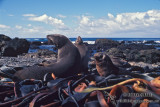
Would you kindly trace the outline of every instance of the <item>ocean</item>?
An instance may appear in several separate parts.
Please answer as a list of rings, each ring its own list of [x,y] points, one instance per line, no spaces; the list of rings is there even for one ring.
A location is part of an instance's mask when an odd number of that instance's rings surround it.
[[[107,39],[109,39],[121,42],[121,41],[125,41],[127,44],[129,40],[130,41],[137,43],[143,43],[147,41],[153,41],[158,44],[154,44],[158,46],[155,48],[160,49],[160,38],[105,38]],[[82,38],[83,42],[87,42],[89,44],[94,44],[96,39],[104,39],[104,38]],[[35,41],[39,41],[42,42],[42,43],[47,41],[47,38],[24,38],[31,42]],[[49,45],[43,45],[39,46],[39,49],[46,49],[53,50],[53,47],[55,46]],[[37,51],[37,49],[29,49],[29,53]],[[74,43],[76,39],[77,38],[68,38]],[[145,44],[148,45],[152,45],[150,44]]]
[[[150,40],[156,41],[160,41],[160,38],[105,38],[107,39],[109,39],[117,41],[152,41]],[[47,41],[47,38],[24,38],[31,42],[34,41],[39,41],[43,42]],[[104,38],[82,38],[84,42],[85,41],[95,41],[97,39],[104,39]],[[77,39],[75,38],[69,38],[71,41],[75,41]]]

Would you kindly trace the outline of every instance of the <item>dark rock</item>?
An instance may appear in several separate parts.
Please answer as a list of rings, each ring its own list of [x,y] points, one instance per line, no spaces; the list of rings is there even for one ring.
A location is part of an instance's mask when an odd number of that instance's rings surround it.
[[[2,50],[1,55],[6,56],[16,56],[17,55],[16,52],[13,47],[9,46],[5,46],[1,48],[1,52]]]
[[[125,53],[126,55],[126,59],[130,61],[142,62],[149,63],[155,63],[160,62],[160,51],[155,49],[151,49],[149,50],[139,50],[141,51],[136,50],[132,50],[128,53],[129,54]]]
[[[58,53],[45,49],[39,49],[37,53],[39,57],[40,56],[49,56],[53,55],[56,56],[57,54]]]
[[[27,53],[22,55],[22,57],[29,58],[40,58],[48,61],[52,60],[56,60],[57,56],[57,53],[53,51],[51,51],[47,49],[38,49],[38,51],[34,53]]]
[[[136,49],[137,50],[145,50],[150,49],[154,49],[156,48],[152,45],[139,44],[135,44],[131,43],[133,44],[122,44],[117,46],[118,49],[123,50],[129,49],[132,50]]]
[[[0,50],[1,52],[1,48],[7,44],[7,42],[11,40],[11,38],[5,35],[1,34],[0,35]]]
[[[3,34],[0,34],[0,41],[10,41],[11,39],[11,38]]]
[[[149,40],[151,41],[147,41],[144,43],[149,44],[155,44],[157,43],[153,40]]]
[[[9,42],[6,43],[4,47],[2,47],[2,52],[1,52],[3,56],[15,56],[19,55],[23,53],[27,53],[29,49],[30,45],[30,44],[27,40],[23,39],[15,38],[14,39],[9,41]]]
[[[36,64],[42,63],[45,59],[43,58],[36,58],[38,57],[35,58],[23,56],[20,56],[16,57],[1,57],[0,60],[0,65],[6,65],[11,67],[15,67],[17,68],[13,68],[17,70],[21,69],[21,67],[32,66]]]
[[[41,45],[41,42],[39,41],[35,41],[31,42],[31,45],[36,45],[37,46]]]
[[[107,50],[106,53],[110,56],[112,56],[122,58],[128,61],[130,61],[143,62],[152,64],[155,63],[160,62],[160,50],[154,49],[151,48],[151,50],[149,46],[148,48],[146,47],[143,51],[143,47],[141,47],[142,45],[141,46],[140,44],[141,49],[139,48],[131,47],[135,45],[131,45],[130,44],[131,48],[126,48],[128,47],[122,48],[112,48]],[[138,47],[138,45],[135,46]]]
[[[108,50],[105,52],[109,55],[112,55],[116,57],[125,58],[125,54],[124,56],[123,51],[117,48],[112,48]]]
[[[96,49],[101,51],[114,47],[116,47],[120,44],[116,41],[115,41],[108,39],[96,39],[95,43],[96,47]]]

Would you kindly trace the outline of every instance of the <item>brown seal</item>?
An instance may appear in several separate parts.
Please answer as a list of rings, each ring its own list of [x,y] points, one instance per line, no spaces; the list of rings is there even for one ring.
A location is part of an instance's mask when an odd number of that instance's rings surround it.
[[[78,49],[80,53],[81,57],[81,66],[80,71],[85,73],[88,72],[88,68],[89,54],[88,47],[84,44],[82,38],[79,36],[78,36],[75,42],[75,45]]]
[[[109,56],[102,52],[97,52],[99,53],[94,54],[94,57],[96,61],[95,60],[96,64],[96,68],[100,76],[106,76],[110,74],[118,74],[119,69],[113,64]]]
[[[55,45],[56,46],[58,50],[57,61],[47,66],[40,66],[36,65],[31,67],[24,68],[23,70],[18,71],[13,75],[16,77],[21,80],[26,79],[40,79],[42,80],[45,74],[48,73],[52,73],[57,77],[65,77],[77,74],[80,66],[80,63],[81,59],[80,54],[77,48],[68,38],[63,35],[58,34],[55,34],[51,35],[47,35],[48,41]]]

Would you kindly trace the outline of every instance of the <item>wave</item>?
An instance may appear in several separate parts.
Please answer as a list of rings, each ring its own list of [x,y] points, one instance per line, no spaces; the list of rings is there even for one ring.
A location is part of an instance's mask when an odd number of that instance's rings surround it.
[[[91,44],[95,44],[95,41],[82,41],[85,43]],[[75,41],[72,41],[72,43],[75,43]]]
[[[155,41],[156,43],[160,43],[160,41]]]

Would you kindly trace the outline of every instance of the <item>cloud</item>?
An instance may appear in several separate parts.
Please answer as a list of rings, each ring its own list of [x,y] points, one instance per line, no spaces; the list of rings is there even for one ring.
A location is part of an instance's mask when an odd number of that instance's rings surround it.
[[[2,28],[6,30],[1,33],[6,33],[10,32],[12,34],[17,35],[21,35],[27,37],[44,37],[48,34],[59,33],[59,34],[63,34],[70,37],[82,36],[83,37],[147,37],[159,37],[160,35],[160,10],[149,10],[145,12],[120,13],[120,14],[113,15],[112,13],[106,13],[106,16],[101,17],[97,18],[93,16],[84,15],[78,16],[73,16],[73,21],[66,19],[69,17],[66,17],[65,22],[68,21],[67,23],[71,23],[67,26],[63,21],[63,20],[44,14],[39,16],[37,16],[33,14],[24,14],[23,16],[27,18],[29,22],[24,26],[15,25],[15,27],[11,28],[8,26],[4,25],[0,25],[0,32]],[[36,23],[32,23],[33,21],[35,22],[39,22],[38,24]]]
[[[33,21],[41,22],[51,25],[56,28],[59,29],[65,30],[70,28],[66,27],[66,26],[63,22],[62,20],[49,16],[45,14],[44,15],[38,16],[33,16],[32,18],[32,16],[28,18],[28,20]]]
[[[60,14],[58,15],[57,16],[57,17],[62,18],[66,18],[66,16]]]
[[[20,29],[22,29],[22,26],[16,25],[15,28]]]
[[[82,16],[82,19],[80,20],[80,24],[85,25],[87,25],[89,23],[90,19],[86,16]]]
[[[11,17],[15,15],[12,14],[8,14],[8,16],[12,16]]]
[[[9,29],[11,27],[6,25],[1,24],[0,23],[0,28],[5,29]]]
[[[105,37],[105,36],[110,37],[116,36],[127,37],[130,35],[134,36],[135,37],[141,37],[139,36],[145,37],[143,36],[149,37],[149,35],[160,35],[160,30],[159,32],[160,24],[160,10],[150,10],[146,12],[124,13],[118,14],[115,16],[114,16],[110,13],[108,13],[108,17],[102,18],[98,18],[98,19],[86,16],[81,16],[80,20],[79,21],[79,26],[76,30],[76,32],[81,33],[82,35],[95,36],[93,35],[100,36],[98,35]]]
[[[32,17],[37,15],[34,14],[24,14],[21,16],[28,17]]]
[[[114,18],[114,16],[110,13],[108,13],[108,17],[110,18]]]
[[[29,24],[27,26],[29,27],[33,25]]]

